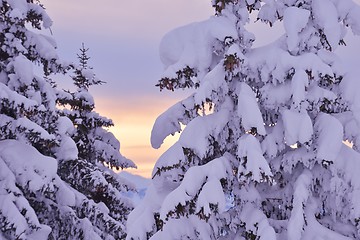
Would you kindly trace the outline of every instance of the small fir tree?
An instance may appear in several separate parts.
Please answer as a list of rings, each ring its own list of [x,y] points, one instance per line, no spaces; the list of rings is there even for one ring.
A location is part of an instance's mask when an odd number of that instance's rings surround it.
[[[76,130],[72,136],[79,150],[79,159],[85,159],[92,163],[100,162],[105,164],[112,168],[121,168],[134,167],[134,164],[119,153],[120,146],[119,142],[112,133],[109,132],[105,129],[114,125],[112,120],[101,116],[94,111],[95,107],[94,99],[89,92],[89,87],[98,85],[104,83],[95,76],[92,70],[88,65],[88,61],[90,58],[87,54],[88,49],[83,44],[79,54],[77,55],[79,60],[79,66],[74,69],[74,76],[72,77],[74,84],[77,88],[75,92],[67,91],[67,94],[59,99],[59,103],[70,108],[63,111],[64,115],[70,118],[76,128]]]
[[[173,106],[157,118],[153,128],[151,140],[153,147],[158,148],[167,136],[181,130],[180,123],[186,126],[177,142],[161,156],[154,167],[152,183],[143,201],[129,216],[127,239],[346,239],[360,238],[360,205],[358,199],[360,191],[360,180],[355,172],[360,166],[360,154],[356,151],[360,134],[358,123],[357,110],[359,102],[354,99],[356,80],[347,75],[334,51],[343,41],[346,26],[356,34],[360,34],[360,7],[349,0],[291,0],[265,1],[253,0],[235,1],[213,0],[216,15],[208,20],[176,29],[165,36],[160,46],[161,59],[167,68],[157,86],[171,90],[187,88],[196,88],[192,95]],[[251,12],[257,12],[258,19],[272,26],[276,21],[283,21],[285,32],[277,41],[258,48],[251,47],[256,37],[245,28]],[[343,144],[344,139],[355,143],[353,149]]]
[[[113,134],[104,129],[114,125],[111,120],[101,116],[94,111],[95,107],[93,96],[89,92],[89,87],[104,83],[98,80],[92,70],[88,65],[89,58],[87,54],[88,49],[83,44],[78,55],[79,62],[79,66],[75,66],[74,71],[73,82],[77,89],[73,92],[67,91],[60,95],[58,101],[64,107],[62,114],[71,119],[75,130],[70,134],[76,144],[79,151],[78,159],[74,159],[60,162],[60,167],[59,172],[60,176],[74,188],[97,203],[102,202],[109,210],[108,216],[124,225],[127,216],[133,207],[131,201],[123,195],[134,188],[126,181],[118,177],[110,168],[122,169],[136,166],[133,162],[127,159],[120,154],[120,144]],[[103,213],[102,217],[94,213],[92,209],[87,209],[84,214],[93,216],[94,225],[98,226],[115,224],[106,219],[107,214]],[[104,231],[110,233],[116,238],[124,236],[125,232],[124,226],[120,227],[114,227],[102,229]],[[100,223],[96,222],[98,218],[102,219]]]

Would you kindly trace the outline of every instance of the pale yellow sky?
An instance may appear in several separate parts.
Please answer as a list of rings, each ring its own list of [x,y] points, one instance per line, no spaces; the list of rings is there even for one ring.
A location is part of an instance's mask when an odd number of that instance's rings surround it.
[[[193,22],[207,19],[213,12],[210,0],[153,0],[149,1],[139,0],[106,0],[102,2],[91,0],[41,0],[54,22],[52,28],[53,36],[57,42],[60,56],[64,59],[73,61],[82,42],[90,49],[90,64],[99,78],[108,83],[90,90],[94,96],[97,112],[113,120],[116,126],[110,129],[120,141],[122,154],[133,161],[138,165],[138,169],[129,171],[150,178],[153,166],[160,155],[175,141],[176,137],[169,137],[161,148],[156,150],[150,146],[150,135],[153,123],[160,114],[187,94],[160,93],[155,84],[163,71],[158,54],[158,46],[163,35],[175,28]]]
[[[99,112],[106,116],[111,116],[116,126],[110,129],[121,142],[121,153],[128,158],[136,162],[138,169],[127,169],[127,171],[147,177],[150,177],[155,162],[163,152],[175,142],[178,137],[178,135],[168,137],[160,149],[153,149],[150,145],[150,137],[152,126],[158,116],[165,110],[176,102],[178,100],[167,97],[158,99],[146,97],[139,97],[133,107],[129,108],[126,103],[126,101],[116,103],[102,99],[98,99],[96,104]]]

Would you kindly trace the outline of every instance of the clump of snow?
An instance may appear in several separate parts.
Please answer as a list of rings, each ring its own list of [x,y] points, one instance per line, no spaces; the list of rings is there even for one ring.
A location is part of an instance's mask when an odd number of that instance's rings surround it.
[[[324,32],[326,36],[327,40],[330,45],[332,49],[336,49],[339,43],[342,38],[342,32],[340,26],[338,22],[338,12],[332,1],[328,0],[318,0],[316,1],[312,1],[312,8],[313,12],[314,20]]]
[[[229,168],[228,164],[228,159],[225,157],[221,157],[201,166],[195,166],[190,168],[186,173],[183,180],[180,185],[168,195],[165,198],[160,211],[160,217],[164,220],[168,218],[168,213],[172,211],[179,204],[184,206],[198,194],[199,196],[196,205],[197,212],[201,210],[199,209],[204,208],[204,214],[208,216],[210,213],[210,204],[218,205],[219,213],[225,211],[225,198],[223,190],[220,183],[220,179],[225,178]],[[199,194],[198,191],[202,187],[202,189]]]
[[[55,49],[56,49],[56,42],[50,37],[42,34],[28,33],[30,39],[29,40],[31,43],[35,45],[36,49],[40,55],[44,58],[49,60],[58,59],[58,55]]]
[[[304,232],[302,236],[303,239],[321,239],[342,240],[351,240],[354,238],[347,237],[343,235],[333,231],[319,223],[319,221],[315,218],[314,213],[318,207],[315,199],[312,198],[307,205],[305,212],[307,224],[305,228]]]
[[[0,153],[2,158],[13,172],[18,174],[15,174],[17,181],[21,182],[24,185],[29,184],[29,186],[32,191],[36,191],[41,190],[44,184],[51,184],[52,180],[56,175],[57,171],[57,161],[54,159],[49,157],[43,156],[34,148],[28,145],[19,142],[15,140],[4,140],[0,142]],[[29,173],[27,174],[22,174],[23,170]],[[24,159],[28,159],[25,162]]]
[[[253,128],[256,128],[257,132],[261,135],[266,135],[264,124],[260,110],[256,99],[255,94],[250,87],[250,86],[245,83],[240,83],[238,87],[238,92],[239,90],[238,97],[238,115],[241,120],[241,124],[247,132]]]
[[[265,214],[261,211],[255,208],[249,203],[247,203],[243,208],[240,215],[240,219],[247,223],[245,227],[249,232],[258,233],[256,234],[259,238],[259,240],[275,240],[277,239],[276,234],[273,228],[269,223],[268,219]]]
[[[164,196],[167,192],[166,188],[162,188],[158,189],[152,184],[150,184],[147,190],[147,192],[142,202],[129,214],[127,222],[127,240],[138,239],[147,239],[147,232],[153,232],[153,225],[155,224],[154,213],[157,212],[160,207],[163,200]]]
[[[308,86],[309,85],[308,76],[306,72],[301,70],[302,71],[296,71],[292,79],[291,83],[292,97],[293,103],[296,107],[301,105],[300,104],[304,101],[305,101],[306,93],[306,89]]]
[[[176,78],[177,76],[176,72],[188,66],[198,69],[200,77],[206,73],[212,62],[213,54],[212,48],[215,41],[219,41],[223,42],[226,38],[238,39],[237,32],[232,22],[227,17],[214,17],[205,21],[191,24],[184,27],[181,27],[170,32],[164,36],[160,44],[160,58],[166,68],[165,72],[163,73],[163,77]]]
[[[360,205],[358,204],[358,200],[360,197],[360,181],[358,181],[359,176],[360,162],[360,154],[344,144],[343,143],[334,163],[334,167],[332,170],[336,175],[343,176],[343,178],[346,183],[347,188],[351,187],[350,188],[349,197],[350,201],[350,205],[346,203],[346,207],[349,208],[349,212],[353,219],[359,218],[360,214]],[[332,190],[336,193],[336,189]],[[344,190],[344,186],[343,188],[339,190]],[[335,194],[339,196],[345,196],[341,195]],[[343,217],[348,217],[347,215]]]
[[[274,158],[278,153],[279,152],[285,149],[284,138],[283,123],[280,118],[274,127],[273,127],[271,132],[267,134],[263,141],[261,143],[261,147],[265,155],[271,158]]]
[[[74,94],[74,98],[77,99],[81,100],[83,105],[85,106],[88,105],[94,105],[94,100],[92,95],[87,91],[82,91],[80,88],[79,91],[75,92]]]
[[[294,185],[293,203],[292,204],[291,216],[288,222],[287,227],[288,225],[287,233],[288,239],[294,240],[298,240],[302,239],[302,234],[306,225],[306,220],[307,216],[305,215],[305,211],[304,207],[308,204],[307,203],[310,193],[309,193],[312,180],[312,175],[310,171],[305,170],[297,179]]]
[[[176,133],[181,131],[181,127],[180,123],[185,125],[192,119],[194,114],[187,110],[193,108],[194,104],[194,96],[192,95],[184,100],[176,104],[170,108],[158,117],[155,122],[151,134],[151,144],[153,148],[159,148],[162,144],[165,138],[171,134],[172,135]],[[190,116],[185,116],[187,112]]]
[[[20,56],[15,57],[13,61],[8,65],[8,70],[10,70],[10,68],[13,68],[14,74],[9,76],[11,83],[8,84],[13,86],[20,87],[19,83],[15,83],[15,81],[19,81],[24,84],[26,85],[30,85],[34,78],[33,67],[32,69],[32,64],[27,58],[22,55],[18,55]]]
[[[44,139],[50,140],[54,139],[54,136],[49,134],[49,133],[40,126],[34,122],[29,120],[29,119],[24,117],[16,120],[15,119],[15,124],[17,128],[21,128],[25,130],[25,132],[34,132],[38,133],[41,138]]]
[[[225,72],[224,68],[221,64],[218,65],[203,77],[202,83],[197,92],[195,95],[195,103],[199,105],[203,104],[202,103],[206,102],[206,99],[213,99],[217,96],[213,96],[215,91],[222,91],[226,92],[228,91],[226,82],[225,81],[224,76]]]
[[[64,135],[63,134],[59,147],[57,147],[56,154],[57,159],[60,160],[73,160],[78,158],[78,149],[75,142],[74,141],[71,137]]]
[[[287,36],[287,43],[289,51],[293,52],[298,50],[299,38],[298,34],[304,29],[307,24],[309,20],[310,15],[310,11],[306,10],[307,9],[302,9],[295,7],[288,7],[284,12],[284,21],[283,19],[284,26]]]
[[[217,205],[218,209],[219,213],[220,213],[224,212],[226,204],[226,200],[224,195],[223,193],[223,189],[219,180],[217,179],[212,179],[208,181],[207,181],[204,185],[201,192],[200,192],[196,206],[196,211],[198,212],[202,210],[203,207],[203,211],[205,215],[206,216],[210,216],[211,212],[212,212],[210,208],[211,204]],[[221,196],[223,197],[218,197]]]
[[[334,161],[338,155],[343,144],[343,127],[340,121],[334,117],[328,114],[322,113],[317,118],[314,126],[318,136],[317,139],[317,158],[322,160],[323,159],[330,161]]]
[[[34,108],[38,105],[36,101],[29,99],[20,94],[17,93],[11,90],[9,87],[2,83],[0,83],[0,99],[8,99],[10,103],[12,103],[15,105],[19,106],[23,106],[25,110],[29,110]]]
[[[153,169],[152,176],[156,175],[158,171],[164,167],[171,166],[173,166],[182,162],[185,160],[184,152],[182,147],[180,143],[178,142],[177,142],[173,145],[160,156],[158,160],[155,164]],[[164,177],[166,176],[168,177],[172,177],[167,175],[166,171],[165,173],[163,172]]]
[[[232,105],[231,101],[228,99],[227,103],[224,103],[225,106],[229,104],[229,108],[224,107],[221,111],[217,112],[207,115],[198,117],[192,120],[186,127],[180,136],[179,141],[182,147],[188,148],[192,148],[199,157],[205,157],[209,150],[208,148],[209,144],[209,135],[216,136],[222,131],[226,124],[228,120],[230,106]]]
[[[282,120],[284,124],[285,134],[285,141],[288,146],[294,145],[298,142],[303,144],[304,143],[308,142],[312,139],[313,129],[313,125],[311,119],[307,113],[303,113],[291,110],[283,110],[282,115]]]
[[[162,231],[159,231],[151,237],[151,240],[176,239],[180,236],[185,236],[189,239],[207,239],[211,233],[211,227],[207,222],[200,220],[197,216],[191,215],[188,218],[182,217],[178,219],[170,219],[164,227]]]
[[[240,158],[246,158],[246,161],[239,164],[238,171],[238,178],[240,182],[249,182],[246,176],[250,175],[252,180],[258,183],[265,180],[264,177],[271,177],[272,175],[269,165],[263,155],[261,147],[259,142],[254,136],[250,134],[246,134],[241,137],[238,142],[238,146],[237,155]]]
[[[57,126],[59,135],[60,134],[69,134],[73,133],[74,129],[74,126],[70,119],[68,117],[60,116],[57,121]]]

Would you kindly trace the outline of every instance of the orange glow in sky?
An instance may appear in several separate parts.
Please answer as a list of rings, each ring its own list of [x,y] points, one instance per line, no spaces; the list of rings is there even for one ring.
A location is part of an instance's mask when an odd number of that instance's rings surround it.
[[[118,103],[111,103],[102,99],[98,99],[96,105],[101,114],[105,116],[112,116],[115,126],[110,129],[120,141],[121,145],[121,153],[126,157],[134,161],[138,165],[138,169],[127,169],[127,171],[146,177],[151,177],[151,173],[155,162],[163,152],[169,148],[178,138],[178,134],[168,137],[160,149],[153,149],[150,145],[150,137],[152,126],[158,116],[177,101],[171,98],[163,99],[150,98],[146,99],[140,97],[134,107],[127,106],[125,101]]]
[[[152,126],[158,116],[168,108],[188,94],[162,93],[155,86],[163,70],[158,55],[158,46],[162,37],[169,31],[177,27],[193,22],[207,19],[213,12],[210,0],[153,0],[149,1],[139,0],[108,0],[103,2],[84,0],[41,0],[53,21],[52,32],[57,43],[60,57],[68,61],[76,61],[76,54],[83,41],[90,50],[88,54],[91,58],[89,65],[93,67],[95,74],[107,84],[89,90],[95,98],[96,111],[114,121],[115,127],[109,128],[121,142],[121,154],[137,163],[138,169],[129,169],[129,171],[146,177],[150,177],[155,162],[162,153],[175,142],[177,137],[168,137],[160,149],[153,149],[150,145],[150,137]]]

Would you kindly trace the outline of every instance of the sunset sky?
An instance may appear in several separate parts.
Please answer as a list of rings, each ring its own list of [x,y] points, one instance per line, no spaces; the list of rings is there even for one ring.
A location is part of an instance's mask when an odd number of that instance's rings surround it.
[[[204,20],[213,14],[210,0],[129,0],[107,0],[103,1],[83,0],[41,0],[54,22],[52,29],[53,36],[57,42],[60,56],[64,59],[74,61],[82,42],[89,48],[90,64],[99,78],[108,83],[90,90],[95,99],[96,109],[101,114],[114,120],[115,126],[111,130],[121,142],[121,153],[132,160],[138,165],[138,169],[131,172],[150,178],[153,165],[162,152],[166,150],[176,138],[168,139],[165,145],[156,151],[150,147],[150,133],[156,117],[187,94],[183,92],[161,92],[155,86],[163,69],[158,54],[158,46],[163,35],[174,28],[191,22]],[[348,42],[349,48],[340,49],[340,54],[348,59],[349,66],[354,67],[359,66],[360,58],[359,38],[350,38]],[[257,45],[276,38],[276,34],[270,35],[263,29],[254,29],[258,37]],[[277,28],[281,31],[281,23]]]
[[[120,141],[122,154],[131,159],[138,165],[138,169],[130,171],[143,176],[150,177],[153,166],[156,160],[170,145],[175,139],[169,139],[159,150],[154,150],[150,145],[150,134],[155,118],[177,101],[184,97],[186,93],[162,92],[155,86],[163,70],[158,53],[158,46],[163,35],[174,28],[186,24],[207,19],[213,12],[210,0],[153,0],[149,1],[141,0],[106,0],[101,2],[90,0],[43,0],[42,2],[54,23],[51,29],[58,46],[58,51],[62,59],[74,61],[82,42],[89,48],[90,64],[99,78],[107,83],[103,85],[90,90],[95,99],[96,111],[107,117],[112,118],[116,126],[110,129]]]

